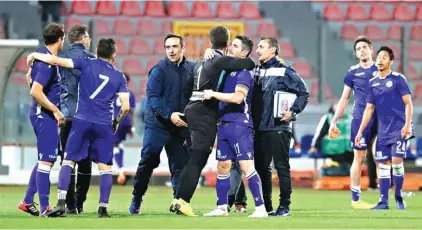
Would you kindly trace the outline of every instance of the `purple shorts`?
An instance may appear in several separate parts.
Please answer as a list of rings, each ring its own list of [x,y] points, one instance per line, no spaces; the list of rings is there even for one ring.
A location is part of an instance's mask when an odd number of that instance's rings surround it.
[[[126,136],[130,133],[132,127],[128,125],[119,125],[119,126],[115,134],[114,135],[114,142],[115,144],[119,144],[125,140],[126,140]]]
[[[375,157],[376,162],[382,162],[389,161],[394,157],[406,159],[406,154],[409,147],[409,141],[401,138],[400,140],[395,143],[387,144],[383,144],[378,141],[377,142],[376,148]]]
[[[219,161],[233,160],[231,161],[240,160],[254,160],[254,150],[253,131],[252,127],[241,123],[229,122],[221,122],[223,123],[219,126],[217,144],[217,150],[216,159]]]
[[[112,165],[113,159],[113,148],[114,144],[113,139],[114,137],[113,132],[112,125],[107,125],[94,123],[87,121],[74,118],[71,131],[66,145],[65,154],[65,160],[70,160],[76,162],[78,162],[84,159],[88,156],[88,147],[90,147],[90,153],[91,160],[97,163],[102,163],[108,165]]]
[[[40,118],[36,116],[30,116],[30,120],[34,130],[37,139],[37,143],[38,161],[53,162],[57,160],[58,149],[59,139],[59,130],[57,121],[52,119]]]
[[[375,120],[371,119],[371,120],[367,127],[364,131],[362,135],[361,142],[361,146],[355,146],[354,141],[357,134],[359,130],[360,124],[361,126],[362,119],[357,119],[353,118],[351,124],[351,145],[352,149],[361,150],[366,150],[371,141],[374,137],[375,133],[373,133],[373,129],[372,127],[374,122],[373,121]]]

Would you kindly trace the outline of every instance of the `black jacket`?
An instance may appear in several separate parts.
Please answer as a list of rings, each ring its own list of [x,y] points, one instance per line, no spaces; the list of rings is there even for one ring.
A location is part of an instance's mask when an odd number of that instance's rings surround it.
[[[276,91],[282,91],[296,94],[297,97],[290,110],[298,114],[304,110],[308,102],[309,94],[303,79],[299,76],[293,68],[279,61],[277,57],[275,57],[256,67],[254,73],[255,83],[253,100],[252,105],[252,114],[256,130],[264,131],[267,130],[286,130],[291,131],[289,124],[289,122],[283,122],[273,117],[273,102]]]

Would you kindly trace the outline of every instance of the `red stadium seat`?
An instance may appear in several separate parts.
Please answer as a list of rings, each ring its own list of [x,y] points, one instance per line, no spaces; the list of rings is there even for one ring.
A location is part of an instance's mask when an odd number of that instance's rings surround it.
[[[375,4],[371,6],[370,11],[370,15],[371,19],[378,21],[388,21],[392,20],[392,16],[391,14],[385,6],[386,5],[380,4]]]
[[[121,1],[120,12],[121,15],[133,17],[141,16],[142,14],[139,3],[135,1]]]
[[[257,32],[256,28],[252,25],[246,22],[244,24],[245,35],[249,37],[253,37],[257,36]]]
[[[358,36],[360,35],[360,31],[359,30],[355,25],[351,24],[345,24],[341,27],[340,34],[341,38],[347,40],[353,40]]]
[[[147,19],[140,19],[137,24],[137,34],[145,36],[157,36],[161,34],[161,30],[159,27],[159,26],[155,20]]]
[[[303,61],[296,61],[298,62],[294,62],[292,66],[302,78],[312,78],[313,76],[312,72],[312,68],[307,62]]]
[[[415,12],[415,20],[418,21],[422,21],[422,5],[418,5]]]
[[[11,76],[11,80],[12,84],[17,85],[23,85],[27,86],[28,82],[27,83],[26,75],[22,73],[15,73]]]
[[[394,20],[401,21],[414,21],[414,16],[413,12],[409,9],[407,5],[403,4],[398,4],[400,5],[395,5],[393,9],[393,14]]]
[[[124,71],[131,75],[142,75],[146,73],[146,71],[142,63],[136,58],[128,58],[124,60],[123,65],[123,71]]]
[[[369,16],[362,4],[352,4],[348,6],[346,14],[349,20],[360,21],[368,20],[369,18]]]
[[[410,80],[416,80],[418,78],[416,68],[411,64],[409,64],[408,67],[408,74],[406,76],[407,79]],[[398,72],[402,73],[403,71],[401,63],[398,67]]]
[[[216,8],[216,16],[219,18],[229,19],[238,18],[237,12],[236,11],[231,2],[219,2]]]
[[[97,1],[96,4],[96,14],[107,16],[113,16],[118,15],[117,9],[113,2],[111,1]]]
[[[257,5],[251,2],[241,2],[239,8],[239,13],[240,17],[248,19],[260,19],[261,17],[261,15],[259,9]]]
[[[117,48],[117,54],[120,55],[127,55],[128,53],[127,45],[125,44],[123,40],[119,39],[115,39],[116,44]]]
[[[174,1],[169,1],[168,4],[167,8],[168,10],[168,16],[178,18],[185,18],[190,17],[190,13],[187,7],[184,2]]]
[[[27,57],[25,56],[23,56],[19,58],[15,66],[15,71],[25,73],[27,73],[29,68],[27,64],[26,63],[26,59]]]
[[[412,25],[410,34],[411,40],[420,41],[422,41],[422,25],[418,24],[414,25]]]
[[[398,46],[394,44],[388,44],[388,48],[389,46],[392,50],[395,56],[395,61],[400,60],[401,60],[401,51],[399,47],[400,46]]]
[[[145,4],[145,16],[156,17],[163,17],[167,16],[165,14],[164,7],[162,1],[147,1]]]
[[[294,48],[293,47],[289,42],[284,41],[280,41],[279,45],[280,47],[280,56],[284,58],[285,59],[291,59],[296,57]]]
[[[195,2],[193,3],[192,12],[192,17],[199,18],[213,18],[215,17],[208,3],[206,2]]]
[[[147,70],[150,71],[154,65],[156,65],[158,63],[159,59],[155,58],[151,58],[153,59],[149,59],[147,63]]]
[[[370,24],[365,26],[364,31],[365,36],[366,36],[371,40],[377,41],[381,41],[385,40],[386,37],[383,32],[381,28],[376,24]]]
[[[397,24],[390,24],[387,30],[387,39],[389,40],[400,41],[402,37],[401,25]]]
[[[311,84],[310,95],[315,98],[319,97],[318,96],[318,93],[319,83],[320,82],[316,81]],[[325,92],[324,98],[327,99],[334,99],[335,97],[332,90],[331,86],[328,84],[326,84],[324,94]]]
[[[161,30],[161,34],[165,34],[170,33],[173,31],[172,25],[172,21],[170,20],[167,20],[163,21]]]
[[[94,33],[97,35],[107,35],[111,34],[110,25],[105,20],[97,18],[97,19],[94,20],[95,28],[96,26],[96,31]]]
[[[65,31],[69,31],[73,26],[83,24],[81,20],[77,18],[73,17],[67,17],[65,21]]]
[[[154,53],[160,55],[161,55],[165,54],[164,43],[163,45],[163,40],[159,39],[156,39],[154,43]]]
[[[93,15],[94,13],[91,7],[90,2],[86,1],[72,1],[71,8],[71,13],[79,15]]]
[[[413,98],[417,98],[421,99],[422,97],[422,83],[420,83],[416,85],[414,89]]]
[[[413,60],[421,61],[422,59],[422,46],[418,44],[414,43],[410,43],[408,48],[409,56],[410,59]]]
[[[153,53],[153,52],[149,44],[146,40],[140,39],[132,39],[130,43],[129,53],[135,55],[152,55]]]
[[[258,35],[267,36],[279,37],[278,31],[277,30],[275,26],[272,22],[265,21],[261,21],[258,26]]]
[[[113,32],[117,35],[135,35],[136,33],[136,32],[133,27],[132,23],[128,20],[120,18],[119,18],[114,21],[114,26]]]
[[[340,21],[345,19],[345,16],[343,10],[339,5],[333,3],[329,3],[324,6],[323,14],[324,18],[325,19],[327,20]]]

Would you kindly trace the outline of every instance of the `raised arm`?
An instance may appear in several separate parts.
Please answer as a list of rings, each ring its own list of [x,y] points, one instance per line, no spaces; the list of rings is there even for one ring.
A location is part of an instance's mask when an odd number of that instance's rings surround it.
[[[235,58],[227,56],[224,56],[213,59],[214,62],[216,67],[226,71],[227,72],[231,72],[245,69],[252,70],[255,66],[255,64],[253,60],[249,58]]]
[[[37,53],[35,52],[28,55],[27,60],[27,64],[31,63],[34,59],[47,63],[51,65],[58,65],[65,68],[74,68],[74,64],[72,59],[66,58],[62,58],[49,54]]]

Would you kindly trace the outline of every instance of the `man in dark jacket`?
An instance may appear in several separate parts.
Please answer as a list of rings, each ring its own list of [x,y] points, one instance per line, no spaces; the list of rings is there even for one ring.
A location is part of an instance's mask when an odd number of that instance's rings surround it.
[[[308,102],[309,94],[303,79],[299,76],[293,68],[280,62],[277,56],[279,52],[279,47],[277,39],[272,37],[263,37],[258,45],[257,52],[261,64],[255,69],[255,82],[254,95],[252,105],[252,115],[254,119],[255,129],[255,166],[257,171],[261,178],[264,200],[267,212],[271,215],[282,216],[286,216],[290,215],[290,197],[292,192],[289,158],[289,149],[292,135],[290,125],[291,119],[304,110]],[[271,161],[274,160],[274,164],[279,178],[280,194],[280,204],[276,212],[273,211],[272,202],[272,178]]]
[[[169,34],[164,39],[166,54],[166,58],[161,60],[154,66],[150,72],[146,90],[147,96],[147,103],[144,117],[145,127],[141,159],[139,163],[134,182],[133,198],[129,210],[130,214],[141,214],[140,205],[148,187],[149,180],[154,169],[159,166],[160,160],[160,154],[164,146],[168,157],[172,183],[174,191],[178,182],[180,173],[188,161],[189,157],[187,148],[184,144],[186,139],[187,125],[182,118],[183,114],[181,113],[187,104],[188,100],[183,92],[183,86],[187,79],[189,74],[193,71],[194,63],[189,61],[183,56],[184,50],[184,42],[181,36],[173,34]]]
[[[65,118],[65,125],[60,130],[61,149],[59,153],[63,154],[66,146],[67,141],[72,125],[72,120],[75,114],[78,97],[78,87],[80,74],[80,70],[74,69],[60,68],[60,72],[62,77],[60,98],[61,110]],[[83,205],[89,188],[91,176],[91,170],[92,164],[89,157],[78,163],[78,174],[76,186],[77,190],[75,195],[75,174],[73,171],[71,178],[70,186],[67,193],[66,202],[67,208],[66,212],[70,214],[77,214],[83,212]],[[83,25],[75,25],[69,32],[68,37],[71,44],[68,50],[60,55],[61,57],[68,58],[81,58],[88,57],[95,58],[94,54],[88,51],[91,41],[87,26]],[[63,156],[61,158],[63,161]]]

